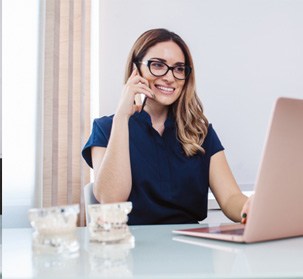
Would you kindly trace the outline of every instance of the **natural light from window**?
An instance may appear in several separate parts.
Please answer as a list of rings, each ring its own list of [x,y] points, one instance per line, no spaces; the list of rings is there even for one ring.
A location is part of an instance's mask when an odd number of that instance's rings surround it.
[[[2,41],[3,45],[3,80],[3,144],[3,197],[4,215],[6,212],[5,206],[24,206],[31,205],[33,201],[33,194],[35,182],[35,165],[37,152],[36,137],[37,100],[38,76],[38,48],[39,10],[39,0],[11,0],[2,2],[3,30],[3,37]]]

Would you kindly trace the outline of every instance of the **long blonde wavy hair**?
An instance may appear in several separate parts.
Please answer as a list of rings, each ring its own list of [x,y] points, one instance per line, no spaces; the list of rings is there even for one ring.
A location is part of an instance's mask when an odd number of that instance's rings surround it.
[[[149,49],[158,43],[162,42],[171,41],[175,42],[181,49],[185,58],[185,64],[190,66],[192,69],[191,73],[186,80],[179,98],[171,105],[173,115],[176,121],[178,139],[181,143],[184,151],[187,156],[192,156],[200,152],[204,154],[205,150],[203,149],[202,144],[207,134],[208,128],[208,121],[203,112],[203,106],[196,92],[195,81],[195,74],[192,57],[188,47],[180,36],[172,32],[165,29],[153,29],[145,32],[136,40],[129,54],[126,66],[125,77],[125,81],[126,83],[132,72],[134,62],[135,64],[143,59]]]

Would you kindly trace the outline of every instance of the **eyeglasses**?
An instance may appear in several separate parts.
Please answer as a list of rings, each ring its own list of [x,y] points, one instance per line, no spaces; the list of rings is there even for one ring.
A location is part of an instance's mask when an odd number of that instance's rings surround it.
[[[169,66],[165,63],[160,61],[150,60],[146,60],[148,61],[144,61],[138,62],[147,66],[148,67],[151,74],[157,77],[161,77],[166,75],[170,69],[172,72],[174,77],[179,80],[184,80],[190,75],[191,71],[191,67],[186,65],[181,64],[179,65],[173,66]]]

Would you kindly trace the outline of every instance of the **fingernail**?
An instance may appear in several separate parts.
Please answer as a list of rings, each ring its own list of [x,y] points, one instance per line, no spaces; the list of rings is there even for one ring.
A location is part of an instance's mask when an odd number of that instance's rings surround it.
[[[247,213],[243,213],[242,215],[241,224],[246,224],[247,217]]]

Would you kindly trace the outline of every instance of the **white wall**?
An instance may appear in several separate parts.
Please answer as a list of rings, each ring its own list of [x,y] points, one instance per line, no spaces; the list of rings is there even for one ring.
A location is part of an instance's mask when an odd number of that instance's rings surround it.
[[[151,28],[164,27],[179,34],[188,44],[194,58],[196,73],[198,93],[204,105],[206,114],[215,127],[225,147],[230,164],[238,182],[243,189],[254,184],[269,117],[274,101],[278,96],[303,97],[303,1],[268,0],[145,0],[100,0],[100,115],[114,113],[121,91],[126,57],[133,43],[141,33]]]

